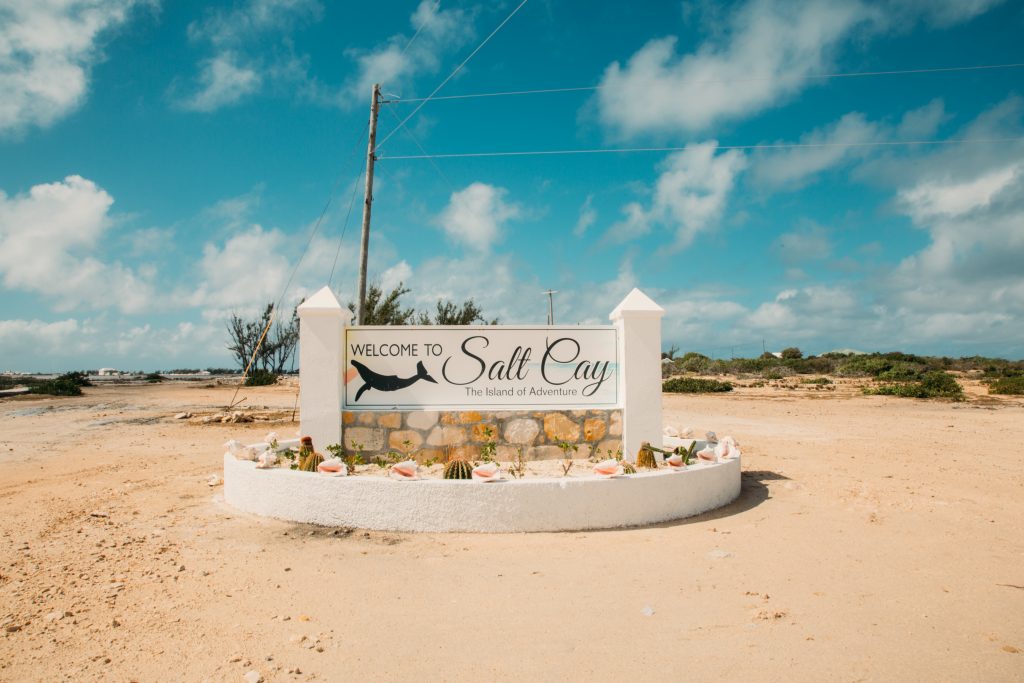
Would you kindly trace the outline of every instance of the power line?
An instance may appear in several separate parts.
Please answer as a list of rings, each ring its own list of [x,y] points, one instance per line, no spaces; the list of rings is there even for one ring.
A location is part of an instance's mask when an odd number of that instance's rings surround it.
[[[339,240],[328,281],[328,286],[331,287],[333,282],[333,278],[347,228],[352,209],[354,205],[354,201],[358,187],[358,181],[363,175],[363,169],[359,169],[355,177],[352,182],[353,189],[350,198],[350,203],[348,207]]]
[[[941,140],[886,141],[835,143],[773,143],[742,145],[717,145],[717,150],[763,150],[807,148],[887,147],[961,144],[992,144],[1024,141],[1024,137],[1009,137],[1005,138],[954,138]],[[454,153],[426,155],[399,155],[380,157],[381,160],[405,160],[494,157],[571,155],[596,154],[649,153],[682,151],[687,150],[688,146],[668,146],[662,147],[627,148],[614,148],[562,150],[510,151]]]
[[[427,21],[424,21],[416,30],[413,35],[406,44],[401,53],[403,55],[407,52],[409,48],[417,38],[428,23]],[[436,10],[440,4],[440,0],[437,0],[433,6],[433,10]]]
[[[1024,67],[1024,63],[1008,63],[1006,64],[962,66],[862,72],[853,72],[814,74],[803,76],[804,79],[818,80],[899,75],[905,75],[992,70]],[[532,89],[526,90],[460,94],[422,98],[397,98],[395,102],[402,103],[426,102],[431,99],[435,101],[524,95],[580,92],[607,89],[608,86],[594,85],[573,87]],[[751,77],[734,79],[717,79],[694,81],[681,81],[678,85],[706,85],[771,81],[778,79],[770,77]]]
[[[437,173],[452,190],[455,190],[454,185],[429,154],[407,126],[403,130],[424,156],[426,156]],[[401,121],[392,108],[387,108],[390,114],[394,117],[396,121]]]
[[[423,98],[419,105],[407,116],[377,145],[378,150],[382,146],[401,128],[441,89],[467,64],[512,17],[525,5],[528,0],[523,0],[473,51],[425,98]]]

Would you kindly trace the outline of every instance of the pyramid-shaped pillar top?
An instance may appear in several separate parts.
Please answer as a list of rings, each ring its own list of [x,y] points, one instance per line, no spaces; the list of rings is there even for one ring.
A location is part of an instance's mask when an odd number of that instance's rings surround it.
[[[661,317],[665,314],[665,310],[639,289],[635,287],[618,305],[608,317],[612,320],[617,320],[626,317]]]
[[[351,312],[340,303],[330,287],[324,286],[301,304],[297,310],[300,317],[311,316],[329,316],[338,317],[350,322],[352,316]]]

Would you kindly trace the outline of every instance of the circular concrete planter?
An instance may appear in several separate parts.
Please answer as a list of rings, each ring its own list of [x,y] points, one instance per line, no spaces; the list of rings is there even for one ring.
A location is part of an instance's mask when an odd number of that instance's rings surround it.
[[[322,525],[411,532],[526,532],[583,530],[645,525],[689,517],[725,505],[739,496],[741,483],[739,458],[719,463],[693,466],[679,472],[665,469],[610,479],[591,477],[567,478],[539,478],[488,483],[460,480],[429,479],[399,482],[385,477],[332,477],[280,468],[257,470],[254,462],[238,460],[228,452],[224,457],[224,495],[227,503],[243,511],[284,520]]]

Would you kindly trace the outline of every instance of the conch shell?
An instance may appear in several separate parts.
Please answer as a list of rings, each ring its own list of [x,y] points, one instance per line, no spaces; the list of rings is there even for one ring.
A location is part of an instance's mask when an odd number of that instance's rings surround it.
[[[389,474],[393,478],[401,480],[413,480],[418,478],[418,464],[413,460],[402,461],[391,466]]]
[[[678,437],[679,433],[678,429],[670,425],[666,425],[663,430],[663,435],[669,437]]]
[[[271,431],[265,435],[264,440],[268,444],[274,441],[279,440],[279,436],[275,431]]]
[[[489,462],[473,468],[471,475],[473,480],[480,481],[495,481],[501,479],[501,473],[498,464],[493,462]]]
[[[703,462],[716,462],[717,458],[714,450],[708,446],[706,446],[696,454],[699,460]]]
[[[257,463],[256,467],[259,469],[267,469],[275,467],[278,462],[278,456],[270,450],[266,450],[260,454],[257,459]]]
[[[238,456],[239,452],[244,446],[239,440],[231,439],[224,444],[224,448],[233,455]]]
[[[664,463],[674,469],[682,469],[686,466],[683,457],[678,453],[673,453],[664,458]]]
[[[594,474],[600,477],[607,478],[622,475],[624,470],[621,464],[616,459],[606,459],[594,465],[593,470]]]
[[[334,476],[347,476],[348,472],[347,464],[339,458],[331,458],[323,461],[317,466],[317,471],[323,474]]]
[[[680,430],[679,435],[680,438],[689,438],[693,436],[694,430],[692,426],[688,426]]]
[[[718,444],[715,448],[715,455],[719,461],[734,457],[739,457],[741,453],[734,439],[730,436],[725,436]]]

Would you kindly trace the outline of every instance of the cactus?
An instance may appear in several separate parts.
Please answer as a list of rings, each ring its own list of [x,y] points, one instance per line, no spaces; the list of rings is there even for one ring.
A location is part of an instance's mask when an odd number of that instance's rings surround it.
[[[637,470],[631,463],[627,462],[622,462],[621,465],[623,469],[623,474],[636,474]]]
[[[649,442],[643,442],[637,455],[636,464],[636,468],[657,469],[657,462],[655,458],[654,452]]]
[[[312,472],[316,472],[318,466],[324,459],[322,454],[315,452],[311,437],[303,436],[301,442],[298,459],[298,469],[301,471]]]
[[[472,467],[469,462],[459,459],[455,459],[448,462],[445,467],[443,475],[444,479],[472,479]]]

